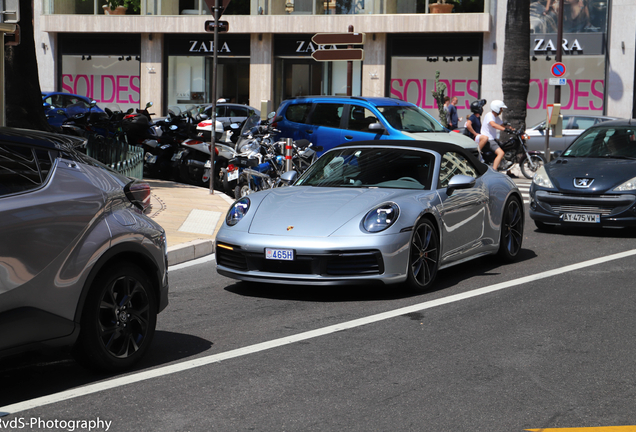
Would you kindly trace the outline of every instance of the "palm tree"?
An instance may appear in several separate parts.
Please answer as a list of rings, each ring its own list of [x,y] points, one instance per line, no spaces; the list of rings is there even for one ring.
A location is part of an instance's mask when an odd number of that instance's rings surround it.
[[[506,40],[503,64],[502,85],[505,103],[508,108],[504,114],[505,120],[517,129],[525,129],[526,109],[530,78],[530,0],[508,0],[505,33]]]

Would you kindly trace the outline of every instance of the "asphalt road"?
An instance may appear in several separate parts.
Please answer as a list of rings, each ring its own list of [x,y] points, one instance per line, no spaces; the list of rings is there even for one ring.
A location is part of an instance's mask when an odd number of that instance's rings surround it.
[[[528,217],[520,262],[503,266],[492,256],[440,271],[434,291],[416,296],[397,287],[328,288],[276,286],[239,283],[216,274],[212,260],[170,270],[170,306],[159,316],[157,335],[149,355],[136,370],[121,376],[97,376],[84,370],[63,353],[28,355],[0,363],[0,410],[12,413],[0,418],[0,430],[16,430],[9,423],[40,421],[19,430],[71,430],[47,426],[71,420],[108,422],[109,431],[520,431],[528,429],[636,425],[634,362],[636,354],[635,327],[636,230],[538,232]],[[107,430],[106,423],[97,424],[95,430]]]

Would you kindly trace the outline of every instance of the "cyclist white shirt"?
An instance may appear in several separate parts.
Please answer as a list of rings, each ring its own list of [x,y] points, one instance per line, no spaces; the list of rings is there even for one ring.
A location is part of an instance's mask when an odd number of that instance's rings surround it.
[[[497,138],[498,129],[495,128],[489,123],[493,121],[499,125],[503,125],[503,121],[500,117],[495,115],[491,110],[483,117],[481,129],[481,134],[486,135],[489,141],[494,140]]]

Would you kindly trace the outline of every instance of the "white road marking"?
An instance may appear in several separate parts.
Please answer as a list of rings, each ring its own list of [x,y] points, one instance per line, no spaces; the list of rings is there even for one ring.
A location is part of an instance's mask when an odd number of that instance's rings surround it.
[[[11,414],[115,388],[184,371],[222,361],[259,352],[361,326],[436,307],[468,299],[558,275],[611,261],[636,255],[636,249],[594,259],[552,270],[508,281],[462,293],[401,308],[297,334],[252,345],[229,351],[179,363],[116,378],[5,406],[0,408],[0,416]]]

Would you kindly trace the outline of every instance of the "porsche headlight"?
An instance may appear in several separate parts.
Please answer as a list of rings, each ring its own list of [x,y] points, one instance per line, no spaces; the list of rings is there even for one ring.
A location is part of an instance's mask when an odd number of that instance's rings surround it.
[[[620,185],[613,189],[613,191],[622,192],[628,191],[632,191],[636,190],[636,177],[635,177]]]
[[[546,188],[554,188],[554,187],[543,165],[536,171],[532,181],[538,186]]]
[[[233,226],[237,224],[247,213],[250,206],[250,202],[249,198],[245,197],[235,202],[229,210],[226,217],[226,222],[229,226]]]
[[[371,233],[375,233],[380,232],[388,228],[397,220],[399,213],[399,207],[394,203],[385,203],[368,212],[363,221],[363,226],[365,230]]]

